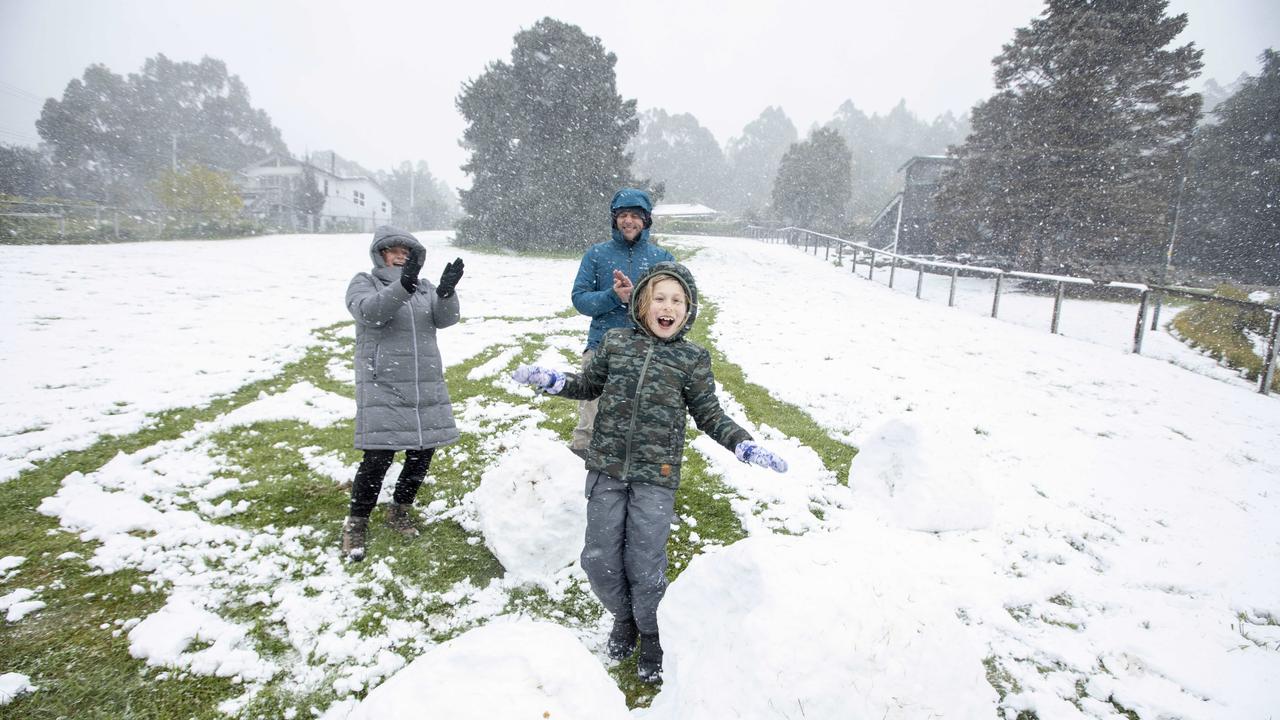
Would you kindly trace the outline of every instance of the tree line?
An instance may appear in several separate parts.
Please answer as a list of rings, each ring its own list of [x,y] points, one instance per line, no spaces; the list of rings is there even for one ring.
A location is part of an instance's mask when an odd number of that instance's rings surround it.
[[[1174,41],[1187,25],[1186,14],[1168,15],[1166,0],[1047,0],[1042,13],[1020,28],[993,61],[997,91],[966,116],[920,121],[902,103],[885,116],[868,116],[847,101],[827,124],[812,129],[803,140],[781,108],[768,107],[723,149],[694,116],[654,109],[641,113],[615,90],[614,55],[576,27],[548,18],[517,34],[511,62],[497,61],[464,87],[457,104],[469,125],[465,139],[475,186],[462,196],[466,215],[458,240],[520,248],[581,248],[602,236],[604,198],[622,184],[644,185],[671,202],[700,202],[751,220],[856,234],[900,189],[897,171],[911,156],[945,154],[950,160],[938,197],[937,251],[986,254],[1015,267],[1045,271],[1120,262],[1151,279],[1168,257],[1194,268],[1250,281],[1280,282],[1280,233],[1276,152],[1279,135],[1275,53],[1266,50],[1262,74],[1245,80],[1206,120],[1201,96],[1187,87],[1202,71],[1201,49]]]
[[[173,61],[162,54],[146,60],[139,71],[122,77],[101,64],[92,65],[66,85],[60,98],[48,98],[35,125],[42,141],[38,148],[0,145],[0,195],[19,198],[83,202],[117,207],[197,213],[227,226],[238,221],[241,209],[240,195],[231,178],[237,171],[272,155],[291,157],[281,133],[264,110],[252,106],[247,86],[219,60],[205,56],[199,63]],[[433,176],[422,161],[413,166],[406,162],[396,169],[374,172],[358,170],[381,185],[397,209],[413,208],[415,228],[448,227],[457,211],[452,191]],[[306,182],[300,184],[292,201],[298,212],[316,214],[325,200],[308,167]]]
[[[1230,92],[1211,84],[1225,99],[1207,116],[1202,96],[1187,87],[1202,69],[1201,52],[1193,43],[1176,44],[1188,16],[1168,14],[1167,0],[1047,0],[1042,13],[1020,28],[992,61],[997,91],[964,116],[920,120],[902,103],[885,115],[867,115],[850,101],[802,138],[781,107],[767,107],[722,148],[694,116],[652,109],[642,113],[616,89],[616,56],[578,27],[547,17],[514,35],[510,60],[496,60],[463,85],[455,103],[467,124],[462,140],[472,187],[462,191],[457,242],[533,250],[580,249],[598,240],[607,226],[606,200],[621,185],[641,186],[669,202],[700,202],[749,221],[856,235],[900,188],[898,169],[913,155],[947,155],[949,166],[937,195],[936,251],[984,254],[1022,268],[1050,270],[1118,262],[1152,270],[1173,262],[1250,281],[1280,282],[1280,141],[1280,61],[1267,49],[1259,76],[1244,78]],[[0,192],[32,197],[46,194],[111,203],[175,203],[264,154],[288,152],[266,113],[251,106],[245,86],[217,60],[177,64],[160,55],[125,79],[96,64],[46,105],[37,126],[44,143],[40,149],[0,148]],[[416,223],[431,223],[451,206],[451,192],[424,166],[407,164],[371,174],[405,208],[412,188]]]

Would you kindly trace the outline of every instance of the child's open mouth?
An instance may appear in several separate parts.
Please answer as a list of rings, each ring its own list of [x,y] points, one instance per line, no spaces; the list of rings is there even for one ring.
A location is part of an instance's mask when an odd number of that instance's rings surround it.
[[[669,328],[673,326],[675,321],[673,317],[659,316],[657,319],[659,326],[665,329]]]

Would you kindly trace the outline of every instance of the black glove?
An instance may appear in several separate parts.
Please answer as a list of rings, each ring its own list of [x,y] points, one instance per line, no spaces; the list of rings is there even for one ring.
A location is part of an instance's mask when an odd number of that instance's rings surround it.
[[[452,262],[447,264],[444,269],[439,283],[436,290],[437,295],[441,298],[446,298],[451,297],[454,293],[456,285],[463,275],[464,269],[464,264],[462,258],[458,258]]]
[[[412,293],[416,291],[419,274],[423,266],[425,259],[425,248],[420,245],[411,248],[409,256],[402,268],[400,282],[407,292]]]

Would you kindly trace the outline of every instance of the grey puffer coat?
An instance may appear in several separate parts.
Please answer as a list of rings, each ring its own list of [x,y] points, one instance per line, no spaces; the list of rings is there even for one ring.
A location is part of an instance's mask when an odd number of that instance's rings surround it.
[[[438,297],[433,284],[422,277],[412,295],[400,283],[401,268],[386,265],[379,251],[397,245],[411,246],[418,243],[410,234],[385,226],[378,228],[369,252],[374,265],[371,272],[356,274],[346,291],[346,304],[356,323],[355,361],[357,410],[355,428],[355,447],[359,449],[384,449],[397,450],[435,448],[459,439],[443,374],[443,366],[436,339],[436,331],[459,322],[460,308],[457,292],[445,300]]]

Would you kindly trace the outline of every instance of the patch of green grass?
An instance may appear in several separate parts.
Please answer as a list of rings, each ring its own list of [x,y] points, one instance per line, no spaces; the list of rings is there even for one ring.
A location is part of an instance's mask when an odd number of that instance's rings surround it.
[[[1239,307],[1219,302],[1203,301],[1177,314],[1171,325],[1184,342],[1207,353],[1223,364],[1238,371],[1248,379],[1257,381],[1264,367],[1264,361],[1255,351],[1246,331],[1267,338],[1270,331],[1270,315],[1265,311]],[[1228,285],[1216,287],[1216,294],[1236,299],[1248,300],[1248,291]],[[1280,392],[1280,373],[1276,373],[1271,386],[1272,392]]]
[[[828,470],[834,473],[841,484],[847,485],[850,464],[858,449],[835,439],[819,425],[801,408],[773,397],[764,387],[747,381],[741,367],[731,361],[710,341],[709,328],[715,321],[717,306],[703,297],[699,304],[699,318],[687,335],[690,339],[709,350],[716,379],[743,405],[749,418],[756,424],[766,424],[800,441],[815,450]]]
[[[562,248],[539,250],[523,250],[517,251],[504,246],[484,244],[469,244],[462,246],[456,246],[467,251],[479,254],[496,255],[510,257],[523,257],[553,259],[580,259],[587,248]],[[602,240],[608,237],[602,236]]]
[[[346,375],[353,347],[349,321],[316,330],[317,343],[271,378],[250,383],[203,406],[177,409],[152,416],[146,428],[125,436],[103,437],[90,447],[46,460],[0,487],[0,543],[28,559],[0,589],[36,587],[48,606],[17,623],[0,625],[5,671],[26,673],[41,690],[0,708],[0,718],[214,718],[218,702],[239,696],[245,689],[229,680],[149,667],[129,655],[125,620],[145,617],[163,606],[168,594],[157,577],[131,569],[107,574],[96,573],[83,561],[98,547],[60,529],[55,519],[38,513],[39,502],[56,492],[66,474],[95,472],[118,453],[131,453],[180,437],[196,425],[303,381],[348,398],[355,392]],[[201,448],[219,460],[218,477],[237,478],[243,486],[214,500],[247,501],[247,510],[213,521],[253,532],[276,534],[285,527],[313,528],[299,535],[294,582],[315,569],[315,555],[335,550],[349,501],[349,488],[317,470],[307,453],[329,454],[349,468],[361,457],[351,446],[352,419],[322,428],[298,421],[268,421],[216,431]],[[367,601],[352,629],[375,634],[390,621],[454,614],[437,594],[463,581],[482,587],[505,571],[480,540],[452,519],[427,524],[420,539],[404,539],[383,526],[379,509],[370,525],[369,562],[346,567],[356,585],[353,592]],[[683,519],[669,543],[669,577],[674,580],[707,545],[728,545],[746,535],[730,504],[735,495],[692,449],[686,453],[676,507]],[[511,339],[447,370],[446,379],[456,409],[475,398],[485,403],[534,404],[546,419],[541,423],[567,442],[577,421],[577,402],[555,398],[530,399],[503,390],[489,377],[468,379],[469,372],[514,346],[522,348],[505,371],[544,353],[548,338],[537,334]],[[458,442],[437,451],[418,504],[441,500],[452,506],[477,487],[483,473],[504,450],[484,441],[518,421],[497,417],[478,432],[464,432]],[[522,588],[509,595],[506,609],[576,627],[594,627],[603,612],[585,584],[573,584],[555,599],[538,589]],[[286,667],[301,662],[282,625],[246,596],[261,588],[232,589],[220,615],[247,627],[257,653]],[[284,674],[267,683],[240,716],[278,716],[289,708],[325,707],[336,698],[328,686],[309,689],[288,688]],[[773,418],[776,405],[753,394],[720,356],[719,378],[752,413],[791,435],[804,436]],[[648,705],[657,690],[637,680],[632,659],[608,668],[633,708]],[[408,658],[421,651],[421,642],[438,642],[471,628],[465,622],[393,649]],[[374,593],[373,565],[378,558],[395,558],[395,579]],[[576,354],[562,351],[568,368],[577,365]],[[58,561],[57,555],[71,551],[82,557]],[[556,317],[577,315],[571,308]]]
[[[135,585],[147,587],[151,578],[131,569],[107,574],[93,573],[83,560],[56,560],[59,555],[72,551],[88,559],[98,546],[61,530],[56,519],[37,512],[42,500],[56,493],[64,477],[74,472],[93,473],[119,453],[131,453],[177,438],[200,422],[208,421],[256,399],[261,393],[279,392],[303,378],[327,389],[339,390],[324,370],[331,353],[314,347],[303,358],[282,368],[277,376],[251,383],[201,406],[175,409],[151,415],[145,428],[129,435],[101,437],[89,447],[44,460],[0,487],[0,546],[28,558],[5,587],[45,587],[39,596],[48,606],[16,623],[0,624],[0,647],[4,647],[5,671],[27,674],[41,690],[0,707],[0,718],[123,718],[216,717],[216,704],[243,691],[228,679],[173,673],[163,681],[155,680],[160,670],[147,669],[129,655],[127,632],[111,637],[116,620],[145,617],[164,605],[165,594],[130,590]],[[320,337],[340,326],[319,330]]]

